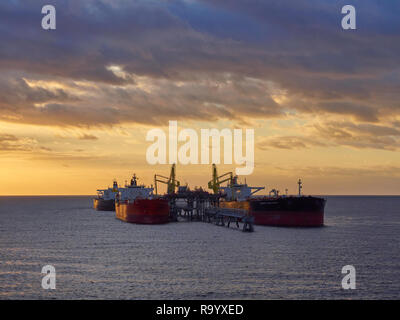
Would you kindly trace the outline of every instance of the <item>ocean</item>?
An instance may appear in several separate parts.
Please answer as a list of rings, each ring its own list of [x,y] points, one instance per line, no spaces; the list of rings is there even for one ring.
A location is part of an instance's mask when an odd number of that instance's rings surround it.
[[[163,225],[135,225],[116,220],[114,212],[95,212],[90,197],[0,197],[0,299],[400,299],[400,197],[362,196],[328,196],[325,214],[325,228],[291,228],[256,226],[254,233],[245,233],[238,230],[201,222],[180,222]],[[42,267],[46,265],[53,265],[56,271],[56,288],[51,290],[42,289]],[[342,267],[346,265],[353,265],[356,271],[356,289],[344,290],[341,284],[343,276]]]

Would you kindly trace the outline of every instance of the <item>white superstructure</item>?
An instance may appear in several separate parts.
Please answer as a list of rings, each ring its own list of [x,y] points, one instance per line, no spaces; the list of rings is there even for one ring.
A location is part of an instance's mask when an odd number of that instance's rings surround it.
[[[223,193],[227,195],[225,199],[229,201],[233,200],[240,201],[244,201],[257,192],[261,190],[265,189],[265,187],[249,187],[246,182],[244,185],[237,182],[237,177],[233,177],[232,181],[233,182],[226,187],[220,187],[220,189]]]
[[[119,190],[118,199],[121,201],[134,200],[137,198],[152,198],[154,188],[147,188],[143,185],[138,185],[137,182],[137,178],[134,174],[130,184],[131,185],[126,185],[125,188],[119,188]]]
[[[97,196],[99,199],[108,200],[114,200],[119,191],[118,185],[116,181],[113,182],[113,186],[112,188],[104,189],[98,189],[97,192]]]

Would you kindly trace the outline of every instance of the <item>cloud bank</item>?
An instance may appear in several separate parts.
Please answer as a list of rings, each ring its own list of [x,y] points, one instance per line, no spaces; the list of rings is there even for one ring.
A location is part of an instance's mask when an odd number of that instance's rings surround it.
[[[285,148],[315,146],[345,145],[360,148],[398,149],[400,145],[399,127],[400,119],[400,3],[395,1],[364,0],[356,2],[358,30],[345,32],[340,26],[342,1],[315,0],[245,1],[230,0],[168,1],[52,1],[57,10],[57,31],[45,31],[40,28],[41,8],[47,1],[15,0],[0,3],[0,99],[0,120],[17,123],[70,127],[98,127],[132,123],[160,125],[171,119],[216,121],[229,120],[240,123],[263,119],[286,119],[289,115],[307,119],[319,118],[318,126],[304,134],[276,136],[265,141],[263,147]]]

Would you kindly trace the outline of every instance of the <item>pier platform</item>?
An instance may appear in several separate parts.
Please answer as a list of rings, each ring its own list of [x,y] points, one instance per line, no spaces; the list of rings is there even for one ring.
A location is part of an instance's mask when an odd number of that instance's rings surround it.
[[[224,226],[228,227],[232,224],[238,228],[240,228],[240,224],[242,224],[242,232],[254,232],[254,218],[248,215],[247,211],[242,209],[222,208],[219,207],[219,202],[222,195],[209,193],[201,189],[192,191],[188,190],[183,190],[177,193],[166,195],[169,200],[170,210],[170,221],[178,221],[178,218],[190,221],[199,221],[213,223],[218,226]]]

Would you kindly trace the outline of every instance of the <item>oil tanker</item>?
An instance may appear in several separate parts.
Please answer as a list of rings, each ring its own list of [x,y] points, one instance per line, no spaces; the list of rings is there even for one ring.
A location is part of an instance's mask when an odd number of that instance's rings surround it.
[[[115,180],[113,183],[113,187],[112,188],[104,189],[98,189],[97,192],[97,197],[93,199],[93,207],[98,211],[114,211],[115,209],[115,197],[118,193],[118,184]]]
[[[125,188],[120,188],[117,196],[115,205],[116,217],[121,220],[127,222],[141,224],[164,224],[169,222],[169,201],[161,197],[158,197],[153,194],[153,188],[147,188],[143,185],[138,185],[136,175],[133,175],[130,184],[125,186]]]
[[[276,189],[272,189],[268,196],[253,196],[257,192],[266,188],[262,187],[251,187],[246,184],[242,184],[238,183],[237,176],[233,176],[231,172],[218,177],[215,166],[213,166],[213,180],[209,182],[209,187],[221,193],[223,197],[219,204],[220,207],[242,209],[247,210],[248,214],[254,217],[254,224],[259,225],[295,227],[319,227],[324,225],[324,211],[326,200],[319,197],[301,195],[302,184],[301,180],[298,181],[299,191],[297,196],[280,195]],[[228,181],[228,187],[220,187],[221,182],[218,178],[226,178],[221,181]]]

